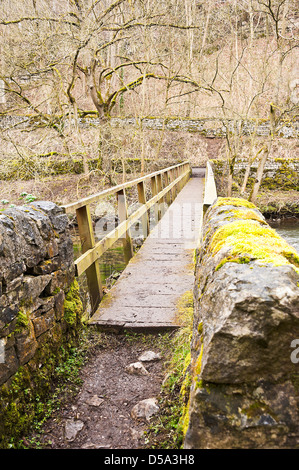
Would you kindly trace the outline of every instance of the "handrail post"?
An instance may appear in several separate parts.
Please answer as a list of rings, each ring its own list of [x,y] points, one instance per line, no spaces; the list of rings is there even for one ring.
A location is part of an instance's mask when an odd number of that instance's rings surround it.
[[[182,187],[186,184],[189,179],[191,175],[191,166],[189,162],[188,162],[184,164],[183,167],[182,171],[185,172],[188,170],[189,170],[189,171],[186,176],[182,181]]]
[[[158,193],[160,193],[161,192],[163,188],[162,187],[162,175],[160,174],[156,176],[157,192]],[[162,206],[164,210],[164,197],[160,200],[158,202],[158,219],[160,220],[164,214],[162,214],[162,211],[161,206]],[[160,201],[162,200],[162,205]]]
[[[178,168],[174,168],[174,180],[178,178],[179,169]],[[177,196],[178,192],[178,184],[176,184],[174,188],[175,190],[175,197]]]
[[[143,180],[142,182],[141,182],[137,184],[138,196],[138,200],[140,204],[146,204],[146,198],[145,185]],[[149,218],[148,211],[141,217],[142,223],[143,234],[144,240],[148,235],[150,230],[149,223]]]
[[[179,192],[183,189],[185,182],[185,178],[182,178],[180,182],[178,184],[178,192]],[[184,173],[185,167],[184,169],[185,165],[184,165],[178,168],[178,176],[180,176]]]
[[[92,223],[89,204],[76,210],[76,214],[77,218],[79,234],[81,242],[81,247],[82,253],[84,253],[95,246],[95,240]],[[86,270],[87,281],[90,298],[91,308],[93,314],[95,312],[103,296],[102,285],[101,281],[100,268],[97,260]]]
[[[152,197],[156,196],[158,194],[157,187],[157,181],[156,176],[153,176],[151,179],[151,183]],[[159,210],[158,203],[155,203],[154,208],[155,220],[155,224],[157,224],[159,220]]]
[[[121,223],[127,220],[128,216],[127,207],[126,197],[124,189],[121,190],[116,192],[117,197],[118,209],[118,214],[120,223]],[[133,256],[134,252],[133,251],[133,247],[130,235],[129,230],[127,230],[122,238],[123,247],[124,251],[124,256],[126,264],[128,263]]]
[[[175,199],[176,195],[176,190],[174,186],[171,190],[171,202],[173,203]],[[175,173],[173,168],[172,170],[170,170],[171,183],[173,182],[175,178]]]
[[[165,174],[165,178],[166,182],[165,182],[166,184],[164,185],[168,186],[171,182],[171,178],[170,171],[166,171]],[[168,206],[170,205],[172,201],[171,200],[171,191],[168,191],[166,195],[166,202],[168,205]]]

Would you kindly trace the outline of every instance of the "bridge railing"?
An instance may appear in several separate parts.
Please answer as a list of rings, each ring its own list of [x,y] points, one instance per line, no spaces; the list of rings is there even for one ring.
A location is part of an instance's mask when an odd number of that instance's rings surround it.
[[[217,192],[214,175],[212,167],[209,161],[206,165],[205,182],[204,195],[203,208],[203,212],[205,215],[206,210],[214,203],[217,198]]]
[[[81,245],[81,255],[75,262],[76,276],[86,273],[92,313],[96,310],[103,296],[100,271],[98,260],[117,240],[122,239],[125,260],[127,264],[133,255],[133,247],[130,235],[130,229],[137,221],[141,220],[144,239],[149,234],[149,211],[153,206],[156,223],[161,217],[160,201],[163,200],[169,204],[173,201],[177,194],[182,188],[190,176],[191,170],[189,161],[178,164],[105,190],[72,203],[62,206],[65,213],[76,213],[79,234]],[[111,195],[116,195],[118,208],[119,225],[96,243],[93,227],[90,206]],[[137,186],[138,200],[141,205],[136,211],[129,216],[127,206],[126,189]],[[147,201],[146,194],[146,183],[150,183],[151,191],[151,198]]]

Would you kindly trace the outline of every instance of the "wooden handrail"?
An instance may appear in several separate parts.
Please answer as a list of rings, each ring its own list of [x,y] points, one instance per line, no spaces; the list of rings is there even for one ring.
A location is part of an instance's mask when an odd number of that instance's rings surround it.
[[[65,213],[76,212],[79,234],[81,242],[81,256],[75,260],[76,277],[86,272],[91,305],[92,314],[96,310],[102,298],[103,294],[98,260],[115,242],[121,238],[123,243],[125,259],[127,264],[133,255],[132,243],[129,230],[135,222],[141,218],[144,237],[148,236],[149,228],[149,217],[148,212],[151,207],[155,206],[155,215],[156,223],[161,217],[161,211],[157,204],[162,199],[166,198],[168,203],[174,200],[176,193],[180,191],[186,182],[190,175],[191,171],[190,163],[187,161],[152,173],[128,182],[121,184],[62,207]],[[108,233],[102,240],[95,242],[90,211],[90,204],[94,203],[112,194],[116,194],[117,198],[120,223],[116,228]],[[136,185],[138,190],[138,199],[141,206],[132,214],[128,217],[125,189]],[[145,181],[150,181],[151,185],[152,195],[151,199],[146,202]],[[167,185],[163,188],[162,174],[166,174]]]
[[[73,203],[68,204],[61,207],[65,213],[72,213],[77,209],[84,206],[98,201],[108,196],[116,193],[121,190],[134,186],[141,182],[145,182],[145,181],[169,171],[183,166],[184,165],[189,164],[188,160],[184,162],[152,173],[144,176],[113,187],[107,189],[95,194],[82,199]]]

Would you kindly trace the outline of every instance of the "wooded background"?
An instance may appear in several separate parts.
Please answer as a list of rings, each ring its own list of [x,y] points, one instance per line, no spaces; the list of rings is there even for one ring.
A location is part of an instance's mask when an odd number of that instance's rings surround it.
[[[256,158],[261,158],[261,170],[273,146],[273,132],[282,120],[292,122],[298,118],[299,88],[298,34],[299,20],[296,0],[150,0],[70,0],[62,2],[55,0],[2,0],[0,8],[0,115],[31,115],[31,126],[26,135],[14,133],[13,125],[1,131],[1,138],[4,154],[13,154],[28,158],[33,154],[57,153],[66,156],[81,155],[88,173],[89,144],[78,124],[78,117],[98,115],[102,121],[98,129],[97,150],[105,154],[124,152],[130,142],[138,136],[142,161],[146,156],[147,150],[142,130],[130,135],[115,136],[109,125],[110,116],[211,117],[238,120],[240,133],[227,135],[225,151],[230,167],[228,193],[230,195],[235,161],[242,150],[241,123],[249,118],[257,122],[263,119],[270,121],[272,130],[267,138],[257,140],[254,131],[248,143],[247,153],[249,164]]]

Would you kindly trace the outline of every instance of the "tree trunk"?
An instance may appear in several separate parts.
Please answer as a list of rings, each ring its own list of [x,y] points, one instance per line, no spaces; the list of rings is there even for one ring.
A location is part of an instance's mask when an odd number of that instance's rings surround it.
[[[245,172],[243,181],[240,193],[240,195],[244,195],[246,188],[248,180],[250,173],[251,166],[253,162],[257,159],[258,155],[265,149],[264,145],[263,147],[259,149],[255,156],[250,158]]]
[[[251,202],[255,203],[256,199],[261,183],[263,175],[265,164],[271,150],[273,139],[274,141],[274,135],[276,123],[275,111],[275,107],[270,103],[270,111],[269,115],[270,121],[270,135],[268,143],[265,147],[264,152],[261,158],[257,171],[256,180],[253,186],[249,199]]]
[[[243,196],[245,192],[248,180],[250,173],[251,166],[252,162],[252,160],[250,160],[248,164],[245,172],[243,181],[240,193],[241,196]]]
[[[228,176],[227,191],[227,197],[231,197],[232,195],[232,190],[233,176],[231,172],[230,172]]]
[[[85,149],[84,147],[85,147],[81,134],[79,127],[78,116],[78,111],[76,102],[74,102],[73,105],[74,114],[75,128],[77,138],[79,141],[82,147],[82,154],[83,170],[85,175],[88,175],[89,171],[88,162]]]
[[[256,199],[261,183],[263,175],[265,164],[271,149],[271,146],[272,142],[269,142],[269,143],[261,157],[257,171],[255,183],[254,184],[251,193],[249,197],[249,201],[255,203]]]

